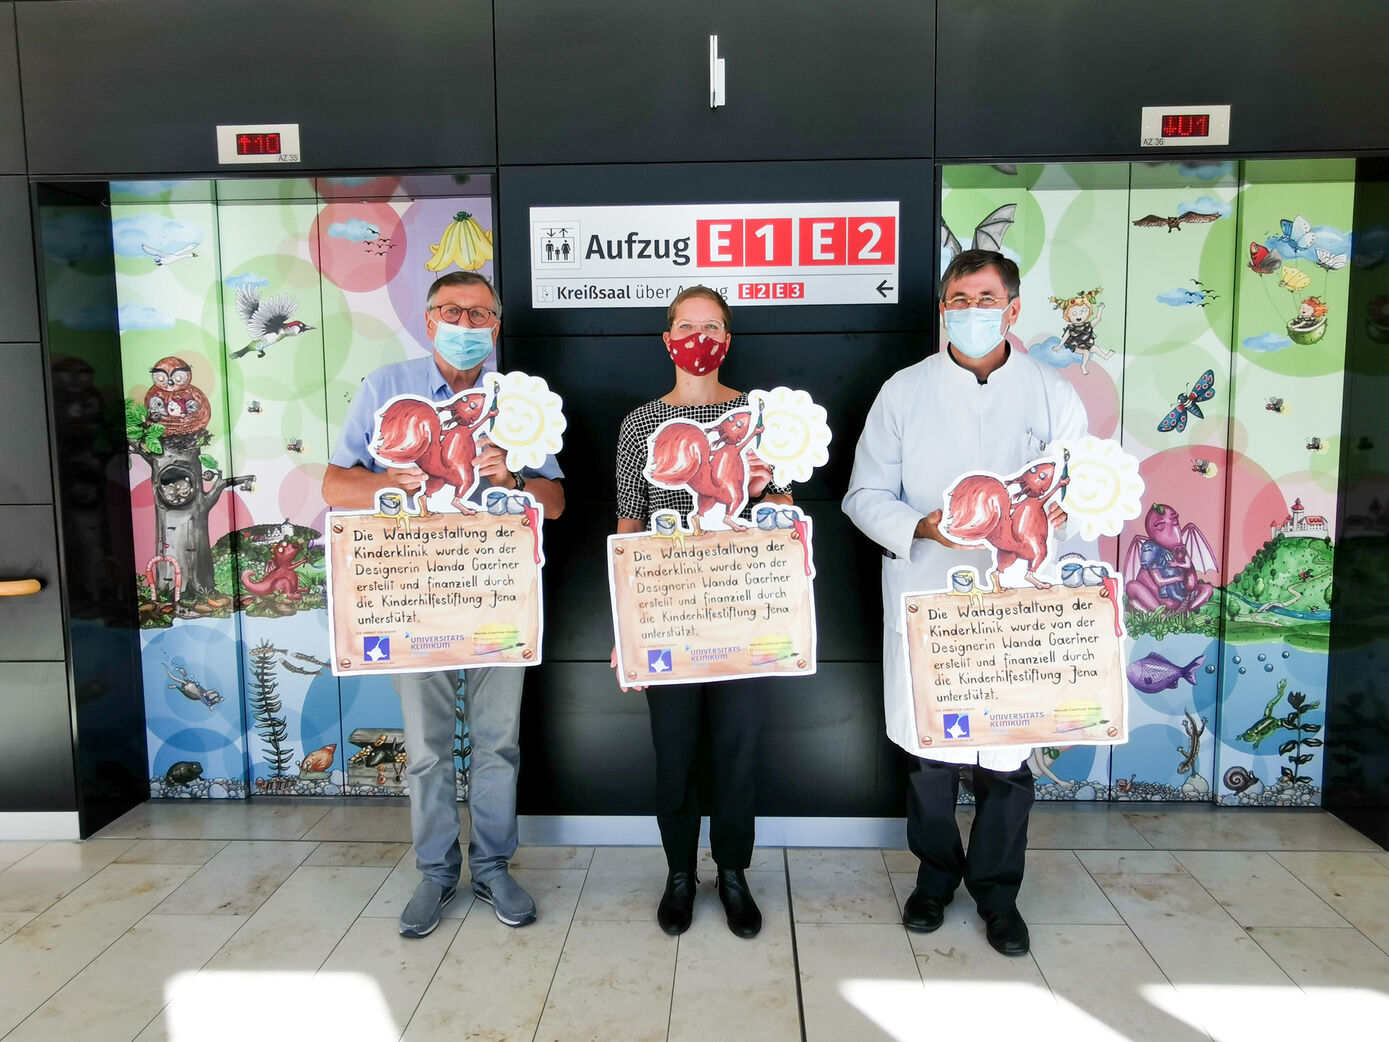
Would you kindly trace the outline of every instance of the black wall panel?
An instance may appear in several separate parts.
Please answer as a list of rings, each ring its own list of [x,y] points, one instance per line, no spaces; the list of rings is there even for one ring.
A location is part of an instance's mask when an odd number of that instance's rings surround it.
[[[530,302],[529,207],[536,206],[631,205],[722,203],[870,201],[900,201],[898,304],[753,307],[735,304],[735,333],[912,330],[930,329],[935,325],[932,282],[936,249],[932,164],[927,161],[887,160],[866,162],[670,164],[543,167],[504,167],[500,173],[501,283],[506,309],[505,330],[508,335],[651,335],[664,329],[664,308],[533,309]]]
[[[54,498],[50,471],[49,424],[44,391],[44,378],[41,346],[37,344],[0,344],[0,372],[5,375],[0,381],[0,423],[5,433],[5,452],[0,455],[0,505],[51,504]]]
[[[25,122],[31,173],[168,173],[217,170],[214,130],[216,124],[300,123],[303,169],[491,166],[495,160],[492,5],[486,0],[417,0],[388,6],[332,0],[246,0],[217,4],[154,0],[23,2],[17,4]],[[224,168],[243,173],[257,166]]]
[[[14,3],[0,3],[0,174],[25,173],[25,157],[16,44]]]
[[[1313,6],[1250,0],[1165,0],[1161,3],[1097,3],[1093,0],[938,0],[938,57],[936,155],[940,160],[1140,154],[1140,108],[1145,105],[1232,104],[1230,151],[1286,154],[1317,150],[1348,151],[1389,148],[1389,66],[1383,60],[1383,42],[1389,32],[1389,5],[1365,0],[1326,0]],[[1145,152],[1169,160],[1183,150],[1149,148]]]
[[[706,0],[698,4],[652,4],[643,0],[607,0],[600,4],[579,4],[566,0],[496,3],[499,146],[501,163],[688,161],[929,156],[931,152],[934,4],[917,0],[888,0],[868,5],[845,0],[820,0],[812,4],[790,0]],[[709,35],[718,34],[719,53],[726,61],[727,104],[714,110],[709,107]]]
[[[758,815],[899,816],[904,810],[906,773],[902,757],[885,737],[881,691],[881,668],[878,664],[828,663],[810,678],[737,681],[740,692],[768,701],[756,779]],[[548,662],[528,672],[523,704],[522,759],[518,798],[522,814],[650,814],[654,812],[654,766],[645,693],[619,691],[608,663]]]
[[[4,679],[0,683],[0,718],[5,721],[7,753],[0,761],[0,792],[5,793],[0,809],[6,812],[70,812],[76,809],[72,739],[66,670],[63,663],[18,662],[4,664]]]
[[[39,317],[29,194],[26,179],[22,176],[0,176],[0,229],[4,229],[4,240],[0,244],[0,342],[39,341]]]
[[[53,509],[50,505],[30,506],[0,506],[0,579],[8,580],[34,578],[41,580],[42,588],[35,595],[0,597],[0,662],[5,670],[15,661],[63,661],[66,652],[63,631],[63,608],[59,596],[57,543],[55,538]]]

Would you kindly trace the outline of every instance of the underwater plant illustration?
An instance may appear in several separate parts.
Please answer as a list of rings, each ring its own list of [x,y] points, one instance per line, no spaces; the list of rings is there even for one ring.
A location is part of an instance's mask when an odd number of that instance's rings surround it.
[[[1304,716],[1322,705],[1319,701],[1307,702],[1303,693],[1294,692],[1286,696],[1290,712],[1280,717],[1274,715],[1275,708],[1284,698],[1289,681],[1285,678],[1279,681],[1276,695],[1266,706],[1263,716],[1239,736],[1240,741],[1249,742],[1256,750],[1260,743],[1280,730],[1290,730],[1296,736],[1283,742],[1279,747],[1279,755],[1285,755],[1291,766],[1281,767],[1281,778],[1288,783],[1311,783],[1314,779],[1300,773],[1302,767],[1314,759],[1315,754],[1302,752],[1304,747],[1315,748],[1323,746],[1323,739],[1313,737],[1323,729],[1321,724],[1304,722]]]
[[[265,760],[271,767],[271,785],[291,777],[286,769],[295,761],[294,749],[285,744],[288,729],[281,701],[275,692],[278,686],[276,676],[277,656],[284,653],[270,642],[263,640],[250,650],[250,704],[255,720],[257,732],[264,742],[263,751]]]

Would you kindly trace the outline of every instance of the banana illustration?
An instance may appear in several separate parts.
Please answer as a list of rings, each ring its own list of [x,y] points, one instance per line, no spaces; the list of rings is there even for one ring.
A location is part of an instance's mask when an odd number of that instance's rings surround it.
[[[460,269],[475,271],[481,268],[485,262],[493,258],[493,247],[492,232],[483,229],[469,213],[460,211],[443,232],[440,243],[430,245],[431,259],[424,264],[427,270],[437,272],[456,264]]]

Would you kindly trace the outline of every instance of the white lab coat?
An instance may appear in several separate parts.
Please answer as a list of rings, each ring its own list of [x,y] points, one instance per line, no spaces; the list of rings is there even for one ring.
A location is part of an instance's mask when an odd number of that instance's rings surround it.
[[[844,511],[861,531],[896,556],[882,559],[882,592],[884,612],[884,691],[887,735],[914,756],[921,755],[903,641],[902,594],[946,588],[949,569],[972,564],[982,579],[991,561],[987,550],[957,551],[912,535],[920,518],[943,506],[943,493],[964,471],[985,470],[1006,476],[1016,473],[1023,464],[1044,454],[1049,443],[1083,437],[1088,432],[1085,410],[1075,389],[1054,370],[1036,363],[1011,336],[1009,359],[981,385],[972,373],[953,361],[944,350],[892,375],[882,388],[869,413],[858,445]],[[1031,752],[1027,745],[987,749],[931,750],[929,760],[975,764],[997,771],[1015,771]]]

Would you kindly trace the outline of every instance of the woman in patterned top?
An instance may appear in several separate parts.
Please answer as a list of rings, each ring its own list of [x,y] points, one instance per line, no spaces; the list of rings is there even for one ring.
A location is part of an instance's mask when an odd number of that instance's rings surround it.
[[[657,775],[657,818],[670,872],[658,909],[658,923],[667,934],[678,935],[690,926],[695,895],[697,846],[701,815],[698,769],[702,741],[708,741],[712,773],[709,813],[712,854],[717,866],[717,888],[732,932],[747,939],[759,933],[762,919],[744,876],[754,846],[754,764],[763,713],[762,697],[727,683],[661,686],[647,691]],[[666,394],[633,410],[621,424],[617,454],[618,534],[646,531],[656,511],[675,511],[684,520],[696,506],[690,491],[660,487],[647,480],[648,438],[663,422],[680,418],[707,428],[734,407],[748,404],[747,395],[721,384],[719,370],[731,342],[731,313],[721,294],[699,285],[678,294],[668,309],[668,330],[661,336],[676,367],[674,387]],[[771,469],[758,457],[746,452],[749,503],[742,515],[749,518],[752,501],[791,503],[787,490],[771,485]],[[709,501],[701,494],[701,514]]]

